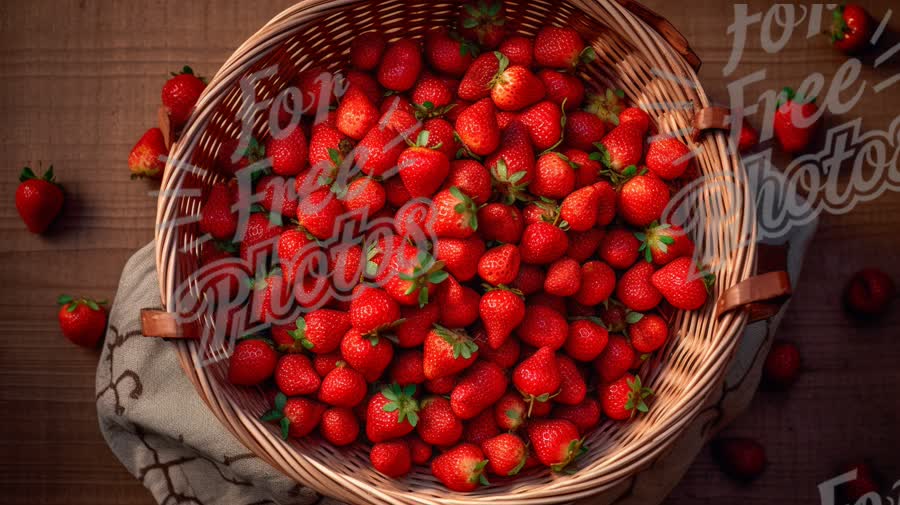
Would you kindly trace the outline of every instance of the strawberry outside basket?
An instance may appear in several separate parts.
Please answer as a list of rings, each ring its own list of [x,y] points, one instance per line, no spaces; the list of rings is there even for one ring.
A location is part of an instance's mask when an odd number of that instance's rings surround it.
[[[546,23],[575,27],[596,51],[598,58],[582,71],[597,90],[620,87],[631,101],[649,111],[661,133],[673,133],[698,152],[695,163],[700,176],[730,175],[730,185],[704,184],[696,190],[694,212],[731,216],[729,221],[705,220],[692,233],[698,247],[710,254],[718,277],[709,303],[699,311],[671,314],[672,338],[652,363],[646,364],[640,375],[656,394],[650,412],[626,424],[605,423],[585,438],[586,451],[572,475],[552,474],[546,470],[527,472],[511,483],[497,483],[466,495],[449,492],[424,468],[415,469],[408,477],[394,481],[371,469],[367,447],[359,445],[341,450],[317,439],[282,441],[277,427],[257,420],[270,406],[262,390],[234,387],[226,379],[227,361],[203,366],[201,354],[225,356],[225,349],[202,349],[196,339],[175,339],[182,366],[203,400],[227,429],[259,457],[298,482],[328,496],[353,504],[531,505],[575,502],[602,493],[643,469],[668,448],[695,417],[707,397],[719,384],[739,338],[753,311],[745,310],[753,302],[786,294],[789,289],[784,272],[756,276],[756,219],[748,179],[737,155],[728,150],[727,135],[719,130],[695,136],[708,127],[724,129],[726,111],[712,107],[695,73],[700,61],[671,24],[638,4],[624,0],[506,0],[509,29],[532,37]],[[170,315],[179,313],[175,293],[198,268],[197,223],[201,190],[223,178],[211,168],[223,143],[239,134],[240,78],[277,63],[278,73],[259,84],[258,99],[271,98],[298,71],[317,64],[333,71],[344,65],[353,35],[375,29],[395,38],[402,36],[422,37],[429,28],[451,24],[459,7],[456,2],[407,1],[305,0],[282,12],[234,52],[209,84],[181,138],[172,146],[158,203],[156,256],[164,311],[143,314],[145,334],[166,337],[189,337]],[[266,139],[266,113],[255,118],[256,138]]]

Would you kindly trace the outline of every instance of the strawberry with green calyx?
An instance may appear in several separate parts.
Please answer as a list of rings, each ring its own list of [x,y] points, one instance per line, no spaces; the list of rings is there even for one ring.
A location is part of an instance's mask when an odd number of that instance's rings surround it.
[[[479,304],[479,313],[485,328],[488,346],[493,349],[499,349],[507,340],[512,332],[523,320],[525,316],[525,304],[521,292],[502,286],[494,287],[489,287],[482,297]]]
[[[440,146],[428,147],[430,131],[424,130],[419,133],[415,143],[404,151],[400,156],[397,163],[400,176],[411,198],[428,197],[435,193],[445,180],[450,170],[450,163],[446,155],[439,150]]]
[[[258,385],[272,376],[276,367],[278,357],[270,342],[264,339],[253,337],[247,337],[238,341],[229,360],[228,379],[232,384],[243,386],[253,386]]]
[[[634,235],[641,243],[639,250],[647,262],[661,266],[667,264],[677,258],[684,256],[692,256],[694,251],[694,244],[680,226],[654,222],[643,232],[635,232]]]
[[[608,89],[601,95],[591,94],[587,95],[585,110],[596,115],[608,124],[615,126],[619,125],[619,116],[625,108],[624,100],[625,96],[624,91],[619,89]]]
[[[324,406],[314,401],[304,398],[288,398],[285,394],[279,393],[275,396],[273,409],[261,416],[261,420],[267,422],[277,422],[280,427],[282,439],[286,440],[290,437],[299,439],[308,435],[317,427],[325,410]]]
[[[637,165],[643,157],[644,133],[631,122],[617,126],[604,136],[602,140],[593,144],[598,150],[590,155],[591,160],[598,161],[614,172],[620,172],[633,165]]]
[[[822,122],[822,117],[815,118],[819,113],[815,97],[808,98],[798,94],[793,89],[785,87],[780,95],[773,121],[773,128],[776,139],[783,150],[790,154],[798,154],[807,149],[812,142],[813,138]]]
[[[43,233],[57,216],[62,209],[64,196],[61,186],[55,182],[53,172],[52,164],[40,178],[28,167],[24,167],[19,179],[20,183],[15,193],[15,204],[20,217],[32,233]]]
[[[158,179],[162,177],[165,166],[165,159],[169,153],[162,131],[158,128],[152,128],[147,130],[133,147],[129,155],[128,164],[131,174],[131,179],[145,178],[154,179]]]
[[[431,223],[433,233],[439,238],[467,238],[473,235],[478,228],[477,207],[472,199],[455,187],[440,191],[433,197],[428,216],[427,222]]]
[[[242,170],[266,158],[265,147],[259,141],[252,137],[250,137],[245,147],[241,151],[241,138],[235,138],[224,141],[217,152],[216,157],[216,168],[225,175],[234,176]],[[135,173],[134,168],[131,173]],[[128,166],[132,166],[130,162]]]
[[[664,346],[668,336],[669,331],[667,322],[657,314],[642,314],[633,312],[628,314],[627,318],[630,325],[627,331],[627,333],[635,350],[642,354],[648,354],[656,351]]]
[[[585,46],[584,41],[577,31],[571,28],[567,28],[551,26],[544,26],[538,33],[534,41],[534,56],[536,63],[540,66],[550,68],[571,69],[580,63],[589,63],[596,58],[595,50],[590,46]]]
[[[381,336],[377,333],[364,334],[354,327],[347,332],[341,342],[341,354],[345,361],[353,368],[363,374],[366,380],[371,383],[375,382],[381,376],[391,363],[394,355],[393,345],[389,339]]]
[[[528,173],[524,171],[520,171],[513,173],[509,173],[509,169],[505,159],[501,158],[496,163],[491,171],[494,185],[497,190],[502,196],[502,201],[509,206],[517,201],[528,201],[530,198],[526,192],[528,183],[525,179]]]
[[[833,19],[829,35],[833,46],[848,54],[857,53],[869,45],[873,29],[872,19],[863,7],[856,4],[844,4],[835,8],[833,12]]]
[[[473,43],[464,39],[454,32],[449,32],[444,28],[437,28],[429,31],[425,37],[424,51],[426,59],[431,66],[439,72],[460,79],[465,73],[479,53],[477,46]]]
[[[488,461],[479,447],[472,443],[464,443],[449,450],[434,459],[431,464],[431,473],[450,490],[460,492],[472,492],[481,485],[490,485],[484,474]]]
[[[107,321],[106,300],[97,301],[87,298],[76,298],[69,295],[60,295],[56,302],[61,306],[58,315],[59,324],[64,336],[73,343],[83,347],[94,348],[103,337]]]
[[[488,460],[487,470],[494,474],[503,477],[508,477],[517,475],[524,467],[527,459],[528,451],[526,446],[522,439],[515,435],[509,433],[505,433],[489,439],[482,443],[482,448]]]
[[[627,374],[625,376],[606,386],[601,393],[601,397],[604,414],[611,419],[622,421],[632,419],[637,412],[645,413],[650,410],[646,402],[653,394],[652,390],[643,386],[640,377]]]
[[[401,281],[398,286],[402,289],[402,300],[397,300],[406,305],[411,305],[410,299],[414,300],[412,304],[416,304],[420,307],[424,307],[429,301],[431,292],[440,284],[447,280],[449,275],[444,269],[444,262],[436,261],[428,251],[418,250],[416,259],[410,267],[397,269],[396,280]],[[391,292],[390,282],[385,285],[385,289]]]
[[[535,103],[543,98],[545,94],[544,83],[525,66],[512,65],[507,68],[497,75],[491,84],[491,97],[498,109],[502,111],[518,111]]]
[[[298,317],[293,326],[284,327],[286,335],[290,340],[285,342],[284,337],[279,338],[275,327],[272,331],[274,339],[279,346],[279,350],[297,351],[304,349],[320,354],[333,352],[339,348],[343,336],[351,327],[349,315],[345,312],[329,309],[319,309],[307,313],[305,317]]]
[[[164,84],[161,94],[162,102],[169,116],[173,129],[177,131],[185,125],[206,86],[205,80],[201,77],[196,76],[190,66],[184,66],[180,72],[172,73],[172,77]]]
[[[501,132],[496,117],[497,110],[491,98],[484,98],[465,108],[459,115],[455,123],[456,131],[462,143],[468,151],[478,156],[486,156],[494,152],[500,144],[501,138]]]
[[[480,46],[487,49],[496,48],[505,37],[505,25],[504,8],[501,0],[477,0],[463,5],[458,18],[458,29],[461,36],[470,40],[477,41]]]
[[[668,303],[677,309],[686,310],[697,310],[705,304],[711,287],[715,279],[714,275],[699,268],[694,264],[692,258],[683,257],[675,260],[663,267],[652,275],[651,282]]]
[[[419,404],[415,398],[416,386],[410,385],[402,388],[398,385],[394,384],[384,388],[370,399],[366,412],[366,434],[373,444],[408,435],[414,430],[419,420]]]
[[[530,423],[527,430],[532,446],[539,461],[550,468],[555,472],[562,472],[577,458],[587,451],[583,446],[584,442],[580,435],[577,427],[569,421],[552,419],[554,420],[536,420]]]
[[[449,329],[439,325],[435,324],[424,340],[424,372],[427,379],[432,380],[455,375],[473,364],[478,356],[478,346],[464,330]]]
[[[318,393],[318,398],[321,402],[335,407],[350,408],[354,407],[363,401],[367,392],[367,384],[363,375],[359,372],[348,366],[345,361],[337,360],[333,369],[324,374]],[[316,367],[316,362],[322,354],[317,356],[312,366]],[[316,372],[321,374],[321,369]]]
[[[666,183],[654,175],[647,173],[646,168],[638,171],[636,167],[630,166],[622,173],[620,178],[613,177],[614,181],[625,181],[619,183],[616,206],[620,215],[625,222],[635,227],[644,228],[660,220],[671,199],[670,189]]]
[[[527,412],[527,405],[521,395],[514,392],[507,392],[494,406],[494,413],[497,424],[501,429],[508,431],[514,431],[524,424]]]
[[[548,347],[541,347],[533,355],[520,363],[513,371],[513,383],[529,405],[528,415],[530,418],[535,402],[545,403],[558,393],[561,385],[561,379],[558,360],[553,350]]]

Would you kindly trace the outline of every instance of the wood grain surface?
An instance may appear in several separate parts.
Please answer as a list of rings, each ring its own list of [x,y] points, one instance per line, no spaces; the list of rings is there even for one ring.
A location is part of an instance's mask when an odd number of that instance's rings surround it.
[[[99,352],[77,349],[62,338],[56,324],[55,296],[63,292],[110,298],[114,294],[121,268],[130,254],[153,238],[154,184],[129,180],[125,159],[135,140],[154,123],[160,88],[168,72],[187,63],[209,76],[239,44],[291,0],[227,1],[8,0],[0,3],[0,155],[3,166],[0,188],[0,269],[3,287],[0,304],[0,502],[14,504],[151,504],[152,498],[112,455],[98,431],[94,400],[94,373]],[[780,504],[819,503],[817,484],[836,475],[836,465],[847,459],[870,458],[892,484],[900,477],[900,399],[899,307],[879,325],[859,325],[847,319],[840,307],[840,288],[853,271],[865,265],[879,266],[900,280],[899,193],[887,193],[875,201],[857,206],[850,213],[824,216],[807,259],[802,279],[779,335],[800,344],[806,373],[788,394],[762,393],[728,433],[758,437],[768,448],[770,465],[765,475],[752,486],[735,485],[720,475],[705,452],[669,498],[668,504]],[[814,71],[831,77],[845,58],[830,49],[824,37],[806,38],[804,26],[778,54],[768,54],[759,43],[759,23],[751,29],[742,65],[727,79],[721,71],[732,50],[727,28],[734,18],[734,5],[716,0],[673,2],[645,2],[673,22],[687,37],[704,62],[702,79],[708,92],[720,103],[728,104],[727,83],[764,68],[767,80],[750,88],[748,100],[765,90],[795,84]],[[64,215],[46,236],[31,236],[20,222],[12,203],[18,173],[23,165],[52,164],[68,195]],[[900,54],[877,69],[867,67],[860,76],[871,84],[860,103],[841,118],[828,118],[832,124],[861,116],[867,129],[886,129],[900,109],[900,83],[877,94],[870,86],[898,72]],[[891,0],[862,2],[879,17],[897,3]],[[767,2],[750,2],[750,13],[765,8]],[[893,32],[900,29],[896,16],[889,22]]]

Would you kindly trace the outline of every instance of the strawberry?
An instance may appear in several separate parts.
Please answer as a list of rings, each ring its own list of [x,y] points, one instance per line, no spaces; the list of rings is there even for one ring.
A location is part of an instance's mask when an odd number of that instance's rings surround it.
[[[639,377],[626,374],[614,382],[603,387],[601,393],[601,401],[604,414],[611,419],[621,421],[629,420],[638,412],[646,413],[650,410],[645,401],[654,393],[649,389],[643,386]]]
[[[640,262],[624,273],[616,287],[616,296],[625,306],[634,311],[645,312],[654,309],[662,299],[662,295],[650,279],[655,273],[653,266],[645,262]]]
[[[251,317],[251,322],[274,323],[285,317],[290,311],[293,300],[289,289],[290,285],[284,281],[283,276],[279,268],[275,268],[267,273],[259,272],[251,284],[251,297],[249,305]]]
[[[410,448],[412,463],[418,465],[424,465],[431,459],[432,453],[432,447],[424,442],[417,436],[412,435],[405,438],[408,443]]]
[[[15,197],[15,203],[17,211],[31,233],[43,233],[60,212],[63,206],[64,196],[61,186],[54,181],[52,165],[40,178],[28,167],[24,168],[19,179],[20,183],[16,190]]]
[[[383,54],[377,73],[378,82],[385,88],[394,91],[401,92],[411,89],[415,83],[423,67],[422,56],[418,43],[410,39],[401,39],[390,44]]]
[[[641,243],[634,233],[624,228],[619,227],[608,230],[600,244],[598,254],[601,259],[614,269],[623,270],[627,269],[635,263],[640,255],[639,251]]]
[[[488,462],[477,445],[470,443],[464,443],[445,452],[434,459],[431,464],[431,473],[451,491],[466,492],[474,491],[480,485],[485,485],[489,484],[483,473]]]
[[[441,312],[440,308],[435,302],[421,307],[402,307],[401,312],[401,316],[402,322],[397,325],[394,330],[396,334],[398,347],[406,348],[410,348],[419,346],[423,344],[433,325],[438,322]]]
[[[423,384],[427,379],[424,374],[424,359],[422,351],[412,350],[406,350],[397,354],[389,369],[389,376],[390,382],[403,386]]]
[[[510,125],[518,120],[519,116],[518,112],[501,111],[497,111],[497,122],[501,132],[505,132]]]
[[[636,107],[630,107],[623,110],[618,117],[618,124],[630,124],[645,134],[649,131],[651,124],[651,120],[648,114],[643,109]]]
[[[202,78],[195,76],[191,67],[185,65],[180,73],[173,73],[171,78],[167,80],[162,89],[161,95],[162,103],[166,110],[174,130],[180,130],[187,122],[201,94],[206,89],[206,84]]]
[[[77,298],[67,295],[62,295],[56,300],[61,307],[58,313],[58,321],[63,334],[69,341],[83,347],[94,348],[104,335],[107,321],[106,301],[97,301],[87,298]]]
[[[417,387],[411,385],[402,388],[396,384],[384,388],[370,398],[366,411],[366,434],[370,441],[376,444],[388,440],[401,437],[413,432],[419,420],[419,405],[414,396]]]
[[[465,372],[451,393],[450,403],[454,414],[460,419],[468,420],[489,409],[505,394],[508,384],[508,380],[503,370],[496,364],[484,361],[478,361]]]
[[[479,445],[485,441],[500,434],[500,430],[494,418],[492,409],[487,409],[465,424],[463,439],[474,444]]]
[[[637,352],[644,354],[649,354],[661,348],[665,343],[668,336],[668,326],[665,320],[658,315],[652,314],[640,315],[638,312],[631,320],[638,318],[637,321],[631,323],[628,328],[628,336],[630,337],[632,345]]]
[[[645,232],[638,232],[633,235],[641,242],[640,250],[644,255],[646,261],[661,266],[667,264],[677,258],[684,256],[693,256],[695,245],[680,226],[674,225],[653,223]]]
[[[430,396],[420,402],[419,419],[416,430],[422,441],[428,444],[445,447],[455,445],[463,435],[463,422],[453,413],[450,400],[440,396]]]
[[[404,440],[391,440],[374,444],[370,452],[370,461],[374,469],[379,472],[388,477],[397,478],[401,477],[409,473],[412,467],[411,454],[409,444]]]
[[[523,440],[514,434],[505,433],[484,441],[481,445],[483,451],[488,460],[487,470],[496,475],[505,477],[517,475],[525,465],[528,451]]]
[[[228,176],[233,176],[254,163],[265,158],[264,147],[252,136],[241,150],[241,139],[235,138],[225,140],[219,148],[216,154],[216,170]],[[152,149],[154,153],[147,157],[148,163],[167,153],[161,131],[152,135],[158,138],[154,142],[158,147]],[[143,171],[139,162],[137,171],[132,161],[129,157],[129,166],[132,170],[132,174]],[[155,171],[161,175],[161,171],[165,164],[158,161],[159,167]],[[138,158],[144,156],[139,154]]]
[[[655,176],[636,172],[633,168],[629,167],[625,172],[627,174],[636,173],[621,186],[616,204],[620,215],[628,224],[640,228],[647,227],[655,221],[659,221],[670,200],[670,190],[664,182]]]
[[[410,203],[411,198],[402,181],[399,177],[391,177],[384,181],[383,184],[385,190],[387,203],[391,207],[399,209]],[[427,210],[427,206],[423,203],[419,202],[414,205],[418,205]]]
[[[302,128],[294,128],[283,137],[273,136],[266,142],[265,151],[271,163],[272,170],[276,175],[287,176],[296,176],[306,167],[308,159],[308,148],[307,139]]]
[[[319,390],[322,381],[313,368],[309,358],[301,354],[288,354],[281,357],[276,366],[275,371],[275,382],[279,390],[287,396],[292,396],[309,395],[315,393]]]
[[[433,197],[432,204],[429,210],[428,220],[432,225],[432,231],[435,236],[442,238],[467,238],[473,235],[478,228],[477,211],[476,204],[456,187],[452,187],[448,190],[442,190]]]
[[[472,44],[449,33],[443,28],[438,28],[427,32],[425,39],[425,55],[430,66],[441,73],[457,78],[462,78],[474,60],[477,50]]]
[[[364,334],[390,326],[400,318],[399,305],[384,290],[367,286],[361,287],[354,293],[354,297],[351,302],[349,314],[351,323],[354,329]]]
[[[574,300],[582,305],[589,306],[594,306],[606,302],[612,294],[615,289],[616,285],[615,273],[608,265],[600,261],[591,261],[582,265],[581,270],[581,285],[579,291],[573,296]]]
[[[295,228],[284,231],[279,237],[276,251],[279,263],[282,269],[285,280],[291,285],[299,278],[298,274],[313,271],[318,268],[321,257],[321,250],[317,242],[301,229]]]
[[[490,52],[479,55],[465,73],[456,92],[461,99],[473,102],[489,97],[491,93],[491,84],[495,77],[508,67],[509,61],[505,56],[498,52]]]
[[[694,154],[687,146],[676,138],[672,137],[662,137],[655,140],[650,143],[647,150],[645,163],[650,172],[664,180],[671,180],[676,179],[682,176],[687,168]]]
[[[566,420],[574,424],[582,434],[594,428],[599,424],[602,413],[600,405],[598,401],[589,397],[577,405],[559,405],[554,408],[552,416],[556,419]]]
[[[585,46],[583,39],[574,29],[549,26],[544,26],[538,33],[534,41],[534,55],[537,65],[550,68],[570,69],[582,61],[591,61],[595,56],[593,49]]]
[[[843,4],[836,7],[833,12],[833,18],[830,33],[830,39],[833,46],[848,54],[857,53],[871,45],[870,39],[872,38],[873,26],[872,19],[864,8],[857,4]]]
[[[446,271],[462,283],[473,279],[477,272],[478,261],[485,251],[485,243],[479,238],[474,236],[467,239],[439,239],[434,242],[435,259],[443,263]]]
[[[551,224],[543,222],[529,224],[523,233],[521,242],[519,246],[522,261],[529,264],[542,265],[549,264],[563,256],[568,248],[568,238],[563,230]]]
[[[507,285],[511,283],[516,277],[518,273],[520,265],[520,257],[519,250],[516,246],[509,244],[505,244],[492,249],[486,252],[480,259],[478,263],[478,274],[484,281],[494,286]]]
[[[332,371],[339,366],[346,366],[346,364],[343,360],[340,352],[332,352],[334,353],[322,354],[316,354],[313,358],[313,366],[316,371],[321,377],[325,377]]]
[[[461,146],[456,138],[455,131],[452,124],[445,119],[439,118],[434,118],[426,120],[421,130],[429,132],[428,140],[425,146],[443,153],[451,162],[451,166]],[[451,186],[456,184],[449,184],[445,187]]]
[[[160,179],[163,174],[169,150],[166,146],[162,131],[158,128],[152,128],[147,130],[133,147],[128,158],[128,164],[132,179],[141,178]]]
[[[299,317],[295,324],[296,329],[290,332],[291,337],[300,344],[303,348],[318,354],[330,353],[338,349],[344,336],[351,326],[349,315],[345,312],[328,309],[319,309],[307,313],[305,317]]]
[[[576,111],[568,115],[565,127],[565,141],[567,145],[579,150],[586,151],[592,151],[595,143],[599,142],[603,139],[605,131],[605,125],[603,121],[595,115],[582,111]]]
[[[239,341],[235,346],[229,361],[228,379],[233,385],[252,386],[258,385],[272,376],[275,370],[277,362],[277,354],[270,344],[264,340],[247,338]]]
[[[790,88],[784,88],[780,97],[778,107],[774,115],[773,126],[775,136],[782,150],[790,154],[798,154],[807,149],[822,122],[822,117],[815,102],[815,98],[808,99],[798,95]]]
[[[378,66],[387,45],[387,41],[382,33],[375,31],[361,33],[355,37],[351,43],[350,50],[350,62],[354,67],[364,71],[372,71]]]
[[[334,75],[322,67],[315,66],[299,73],[296,78],[296,85],[301,94],[303,108],[310,114],[315,114],[317,121],[326,117],[326,112],[331,104],[333,104],[335,97],[336,80]]]
[[[533,347],[548,348],[554,351],[562,347],[566,340],[568,332],[568,325],[564,317],[553,309],[543,306],[528,306],[523,320],[516,331],[522,342]]]
[[[275,213],[290,218],[295,217],[297,212],[298,200],[295,190],[295,181],[280,176],[266,175],[259,179],[257,183],[256,190],[257,194],[261,194],[262,198],[260,204],[265,210],[271,213]]]
[[[710,443],[713,457],[719,465],[723,472],[735,479],[746,482],[752,481],[762,474],[766,466],[766,455],[764,447],[754,440],[747,438],[719,438]]]
[[[272,255],[278,238],[284,231],[283,227],[270,221],[267,215],[260,213],[251,213],[243,230],[243,239],[236,237],[240,242],[240,255],[242,259],[254,271]],[[240,228],[237,235],[240,235]]]
[[[544,97],[545,91],[542,81],[525,66],[512,65],[499,73],[492,83],[491,98],[498,109],[505,111],[517,111],[525,108],[539,101]]]
[[[514,244],[519,242],[525,227],[523,216],[517,207],[500,203],[489,203],[478,210],[477,217],[479,224],[479,233],[485,241],[493,241],[510,244]]]
[[[518,65],[526,67],[531,67],[533,62],[533,44],[531,39],[523,36],[512,36],[505,39],[501,44],[498,51],[506,57],[511,65]]]
[[[798,348],[792,343],[784,341],[778,340],[772,346],[765,361],[763,371],[763,380],[766,385],[774,389],[786,389],[792,385],[799,377],[801,362],[801,357]]]
[[[448,158],[441,152],[428,147],[429,131],[423,130],[418,136],[416,144],[403,151],[398,160],[399,174],[408,192],[412,198],[432,196],[441,186],[450,171],[450,164]]]
[[[427,380],[424,385],[426,391],[432,394],[443,395],[449,395],[456,384],[458,380],[458,376],[449,376],[431,380]]]
[[[442,189],[447,189],[454,186],[459,188],[463,193],[467,195],[474,201],[476,205],[484,205],[491,197],[491,176],[487,169],[480,163],[476,161],[464,159],[450,162],[450,171]]]
[[[369,131],[373,129],[378,120],[378,110],[367,95],[360,88],[351,87],[344,94],[337,109],[337,120],[336,127],[338,131],[354,140],[362,140]]]
[[[527,109],[520,115],[519,120],[525,127],[534,146],[539,152],[551,149],[558,145],[562,140],[564,117],[560,106],[550,101],[545,100]]]
[[[554,398],[554,402],[566,405],[575,405],[579,404],[584,400],[587,393],[587,386],[584,377],[574,361],[569,357],[561,354],[558,358],[559,369],[561,380],[561,385],[559,393]]]
[[[524,396],[529,406],[529,416],[535,402],[546,403],[559,392],[561,381],[558,359],[550,347],[541,347],[532,356],[519,363],[513,371],[513,382],[518,391]]]
[[[479,311],[487,336],[488,346],[493,349],[499,349],[506,341],[514,329],[521,323],[525,316],[525,304],[521,297],[508,289],[499,288],[487,291],[482,297],[479,306]]]
[[[759,134],[753,126],[745,119],[744,119],[740,130],[738,134],[738,150],[741,154],[746,153],[755,147],[759,142]]]
[[[595,368],[600,378],[603,383],[611,383],[622,377],[631,368],[636,356],[634,350],[625,338],[617,335],[609,336],[607,345],[595,363]]]
[[[543,292],[536,293],[538,294],[533,295],[528,298],[528,304],[531,305],[548,307],[567,318],[568,312],[566,299]]]
[[[578,292],[581,284],[581,268],[578,262],[570,258],[562,258],[549,265],[543,287],[546,292],[553,295],[566,297],[571,296]]]
[[[359,422],[352,410],[345,408],[331,408],[324,411],[320,420],[319,429],[324,439],[333,445],[340,447],[349,445],[357,440],[360,430]]]
[[[614,220],[617,213],[618,197],[614,187],[607,181],[599,181],[592,186],[599,191],[597,222],[596,224],[598,227],[607,226]]]
[[[367,386],[364,376],[359,372],[351,368],[344,362],[339,360],[340,356],[337,354],[334,368],[324,374],[318,393],[318,399],[324,403],[336,407],[352,408],[360,404],[365,397],[367,390]],[[314,362],[314,367],[319,374],[323,371]],[[316,361],[323,355],[316,355]]]
[[[423,72],[411,92],[411,99],[414,105],[414,109],[420,118],[434,117],[442,114],[447,106],[451,103],[454,97],[453,92],[445,81],[427,72]]]
[[[485,156],[493,152],[500,145],[500,131],[496,119],[496,110],[492,100],[485,98],[476,102],[461,112],[455,123],[458,136],[467,149],[476,155]]]
[[[527,432],[535,453],[539,461],[556,472],[561,472],[585,451],[578,429],[572,422],[564,420],[535,420],[528,425]]]
[[[565,156],[556,152],[548,152],[539,157],[536,164],[535,175],[529,187],[529,191],[536,196],[552,200],[563,199],[574,191],[575,183],[575,171]]]
[[[601,308],[598,315],[602,323],[609,333],[621,333],[625,331],[627,322],[628,309],[614,300],[612,302]]]
[[[569,226],[569,229],[575,232],[583,232],[591,229],[595,226],[599,208],[599,192],[594,186],[585,186],[573,192],[564,198],[559,210],[560,216]]]
[[[341,343],[341,354],[344,360],[352,367],[363,374],[367,382],[375,382],[383,373],[393,359],[394,352],[393,347],[388,339],[374,335],[367,335],[362,333],[356,328],[351,328],[344,336]]]
[[[497,189],[503,196],[504,203],[511,204],[517,200],[526,198],[525,187],[533,179],[535,168],[535,156],[529,133],[524,124],[518,121],[513,121],[502,134],[501,145],[497,151],[485,159],[485,165],[490,171]]]
[[[845,288],[843,297],[844,305],[851,314],[861,318],[874,318],[885,315],[896,292],[893,280],[882,271],[874,268],[865,268],[855,273],[848,282]]]
[[[262,416],[260,420],[279,423],[282,438],[286,440],[290,437],[300,439],[310,434],[319,424],[325,409],[320,403],[304,398],[294,398],[288,399],[283,393],[279,393],[275,396],[273,409]]]
[[[437,296],[437,302],[441,308],[441,317],[439,321],[441,325],[452,328],[461,328],[469,326],[476,322],[479,316],[480,294],[470,287],[461,285],[455,278],[449,277],[439,288]]]
[[[546,69],[538,72],[538,77],[542,81],[547,93],[547,99],[552,102],[564,108],[565,111],[573,111],[579,107],[583,102],[585,98],[585,90],[584,85],[580,79],[574,75]]]
[[[606,232],[598,228],[592,228],[583,232],[569,232],[569,246],[566,252],[566,256],[575,260],[580,263],[585,262],[595,254]]]
[[[497,425],[503,430],[510,431],[514,431],[524,424],[527,411],[527,405],[520,394],[513,392],[508,392],[501,397],[494,406],[494,414]]]
[[[515,279],[509,286],[519,291],[526,296],[534,294],[544,289],[544,284],[546,275],[542,268],[534,265],[520,265],[519,272]]]
[[[571,322],[569,326],[567,338],[564,345],[565,352],[574,359],[583,362],[589,362],[594,360],[603,352],[607,345],[608,339],[608,331],[600,324],[590,319],[580,319]]]
[[[457,21],[461,36],[467,39],[477,41],[481,47],[492,49],[498,46],[505,37],[505,25],[504,8],[502,2],[497,0],[479,0],[463,4]]]
[[[399,208],[395,215],[392,223],[395,230],[400,237],[406,237],[417,243],[426,238],[431,225],[428,221],[429,205],[421,200],[416,200],[407,202]],[[400,178],[392,178],[387,181],[398,180]]]
[[[348,185],[344,191],[339,191],[339,196],[343,205],[344,210],[352,216],[352,218],[358,222],[368,219],[373,219],[384,207],[386,203],[386,194],[383,185],[370,177],[361,177],[354,180]]]
[[[436,262],[429,253],[407,243],[402,243],[398,254],[393,255],[387,268],[375,279],[383,284],[383,289],[395,300],[402,305],[426,305],[436,290],[438,285],[446,280],[449,274],[443,270],[443,264]]]
[[[327,189],[320,189],[311,193],[301,200],[297,209],[297,222],[312,235],[318,239],[325,240],[336,234],[336,227],[340,218],[345,214],[345,208],[332,192]]]
[[[707,300],[708,290],[714,279],[712,275],[698,270],[694,264],[691,258],[682,257],[675,260],[663,267],[652,275],[651,280],[652,284],[673,307],[683,310],[696,310],[703,306]]]
[[[354,163],[359,166],[364,174],[374,177],[380,177],[393,170],[399,157],[407,147],[400,134],[404,131],[392,127],[374,128],[368,131],[354,150]]]
[[[602,163],[606,167],[616,172],[623,172],[626,168],[639,163],[643,156],[643,132],[632,123],[618,125],[604,136],[602,140],[595,145],[599,151],[592,153],[591,158]]]
[[[435,324],[433,329],[427,334],[424,344],[424,369],[426,378],[431,380],[454,375],[471,366],[478,357],[478,345],[474,343],[467,333],[462,330],[451,330]]]

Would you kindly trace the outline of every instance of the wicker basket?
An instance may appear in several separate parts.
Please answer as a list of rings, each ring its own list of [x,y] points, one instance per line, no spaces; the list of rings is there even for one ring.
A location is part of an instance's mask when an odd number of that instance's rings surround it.
[[[181,364],[202,398],[224,426],[258,456],[298,482],[337,499],[356,504],[483,504],[504,505],[568,503],[601,493],[644,468],[667,449],[696,414],[722,376],[748,318],[747,311],[728,311],[749,301],[773,295],[785,278],[746,281],[755,273],[755,216],[745,174],[738,158],[727,149],[726,135],[717,131],[693,142],[691,125],[696,112],[711,106],[693,70],[699,62],[672,26],[634,2],[602,0],[505,1],[511,28],[532,37],[542,23],[573,26],[594,46],[599,58],[585,71],[587,80],[600,90],[616,86],[651,113],[661,132],[674,132],[700,152],[695,162],[701,174],[733,173],[733,184],[726,192],[719,188],[700,189],[700,210],[734,215],[737,225],[704,230],[697,246],[715,253],[718,260],[715,293],[721,306],[710,303],[702,310],[672,315],[673,337],[655,362],[641,371],[645,381],[657,394],[650,413],[628,424],[605,423],[586,438],[588,449],[573,475],[552,475],[547,471],[528,472],[512,483],[492,485],[469,494],[451,494],[423,468],[400,480],[387,479],[370,468],[366,446],[340,450],[317,440],[281,441],[276,428],[256,420],[269,407],[261,391],[231,386],[224,378],[224,365],[199,366],[201,350],[194,340],[177,341]],[[452,22],[459,5],[450,2],[402,1],[304,0],[280,14],[235,51],[210,83],[181,139],[173,145],[158,204],[157,260],[163,304],[169,313],[177,313],[174,292],[197,269],[196,224],[191,222],[201,203],[196,191],[222,179],[211,167],[224,139],[236,137],[239,126],[234,119],[240,106],[238,83],[241,77],[278,62],[279,74],[258,87],[259,98],[270,98],[298,71],[315,64],[334,70],[344,66],[350,41],[356,33],[376,29],[392,36],[422,37],[428,28]],[[179,329],[150,315],[145,320],[150,335],[184,336]],[[266,138],[262,113],[256,122],[257,138]],[[743,239],[751,239],[744,248],[727,248]],[[661,110],[660,103],[672,104],[671,110]]]

